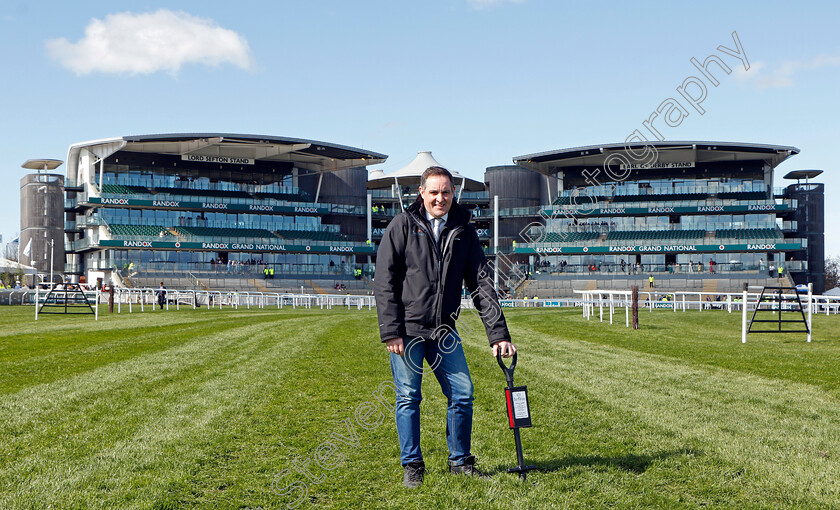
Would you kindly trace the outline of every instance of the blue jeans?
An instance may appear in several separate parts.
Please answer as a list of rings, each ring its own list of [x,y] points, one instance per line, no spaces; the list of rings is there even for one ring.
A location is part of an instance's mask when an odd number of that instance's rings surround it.
[[[396,389],[396,423],[401,452],[401,465],[423,461],[420,445],[420,419],[421,385],[423,373],[433,372],[448,402],[446,432],[449,460],[454,465],[461,465],[470,454],[473,407],[473,387],[460,339],[456,332],[451,332],[440,340],[416,338],[404,342],[404,356],[390,353],[390,363]],[[424,358],[430,365],[424,369],[423,364]]]

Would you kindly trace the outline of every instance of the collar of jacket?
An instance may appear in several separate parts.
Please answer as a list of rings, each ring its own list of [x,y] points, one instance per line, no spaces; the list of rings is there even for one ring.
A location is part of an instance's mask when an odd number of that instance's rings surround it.
[[[453,201],[446,224],[452,227],[461,226],[466,226],[472,217],[470,211],[463,207],[455,201]],[[407,212],[418,224],[426,224],[425,208],[422,199],[419,195],[417,200],[407,208]]]

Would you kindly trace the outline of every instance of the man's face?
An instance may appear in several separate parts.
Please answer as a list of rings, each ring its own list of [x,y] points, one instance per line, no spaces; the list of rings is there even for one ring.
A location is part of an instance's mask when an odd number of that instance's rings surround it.
[[[419,190],[424,203],[425,208],[433,217],[438,218],[443,216],[448,213],[452,205],[453,193],[452,187],[450,179],[442,175],[432,175],[426,179],[425,186],[420,186]]]

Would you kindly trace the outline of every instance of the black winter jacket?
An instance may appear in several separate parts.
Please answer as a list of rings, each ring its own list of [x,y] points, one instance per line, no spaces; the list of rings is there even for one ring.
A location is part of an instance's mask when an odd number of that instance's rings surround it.
[[[374,288],[382,342],[399,336],[406,341],[419,336],[425,339],[442,338],[441,334],[455,329],[455,322],[460,311],[462,284],[465,284],[481,317],[491,344],[511,338],[493,286],[492,273],[480,245],[475,229],[470,223],[471,213],[457,203],[453,203],[437,244],[435,243],[422,201],[419,199],[405,211],[394,218],[387,227],[377,252]]]

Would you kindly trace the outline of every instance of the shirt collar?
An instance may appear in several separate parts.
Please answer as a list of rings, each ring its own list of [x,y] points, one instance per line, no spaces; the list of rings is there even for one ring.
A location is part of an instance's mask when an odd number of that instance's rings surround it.
[[[433,224],[433,220],[436,219],[427,211],[425,211],[425,213],[426,217],[430,224]],[[441,217],[441,220],[442,218],[444,224],[445,224],[448,218],[448,212]]]

